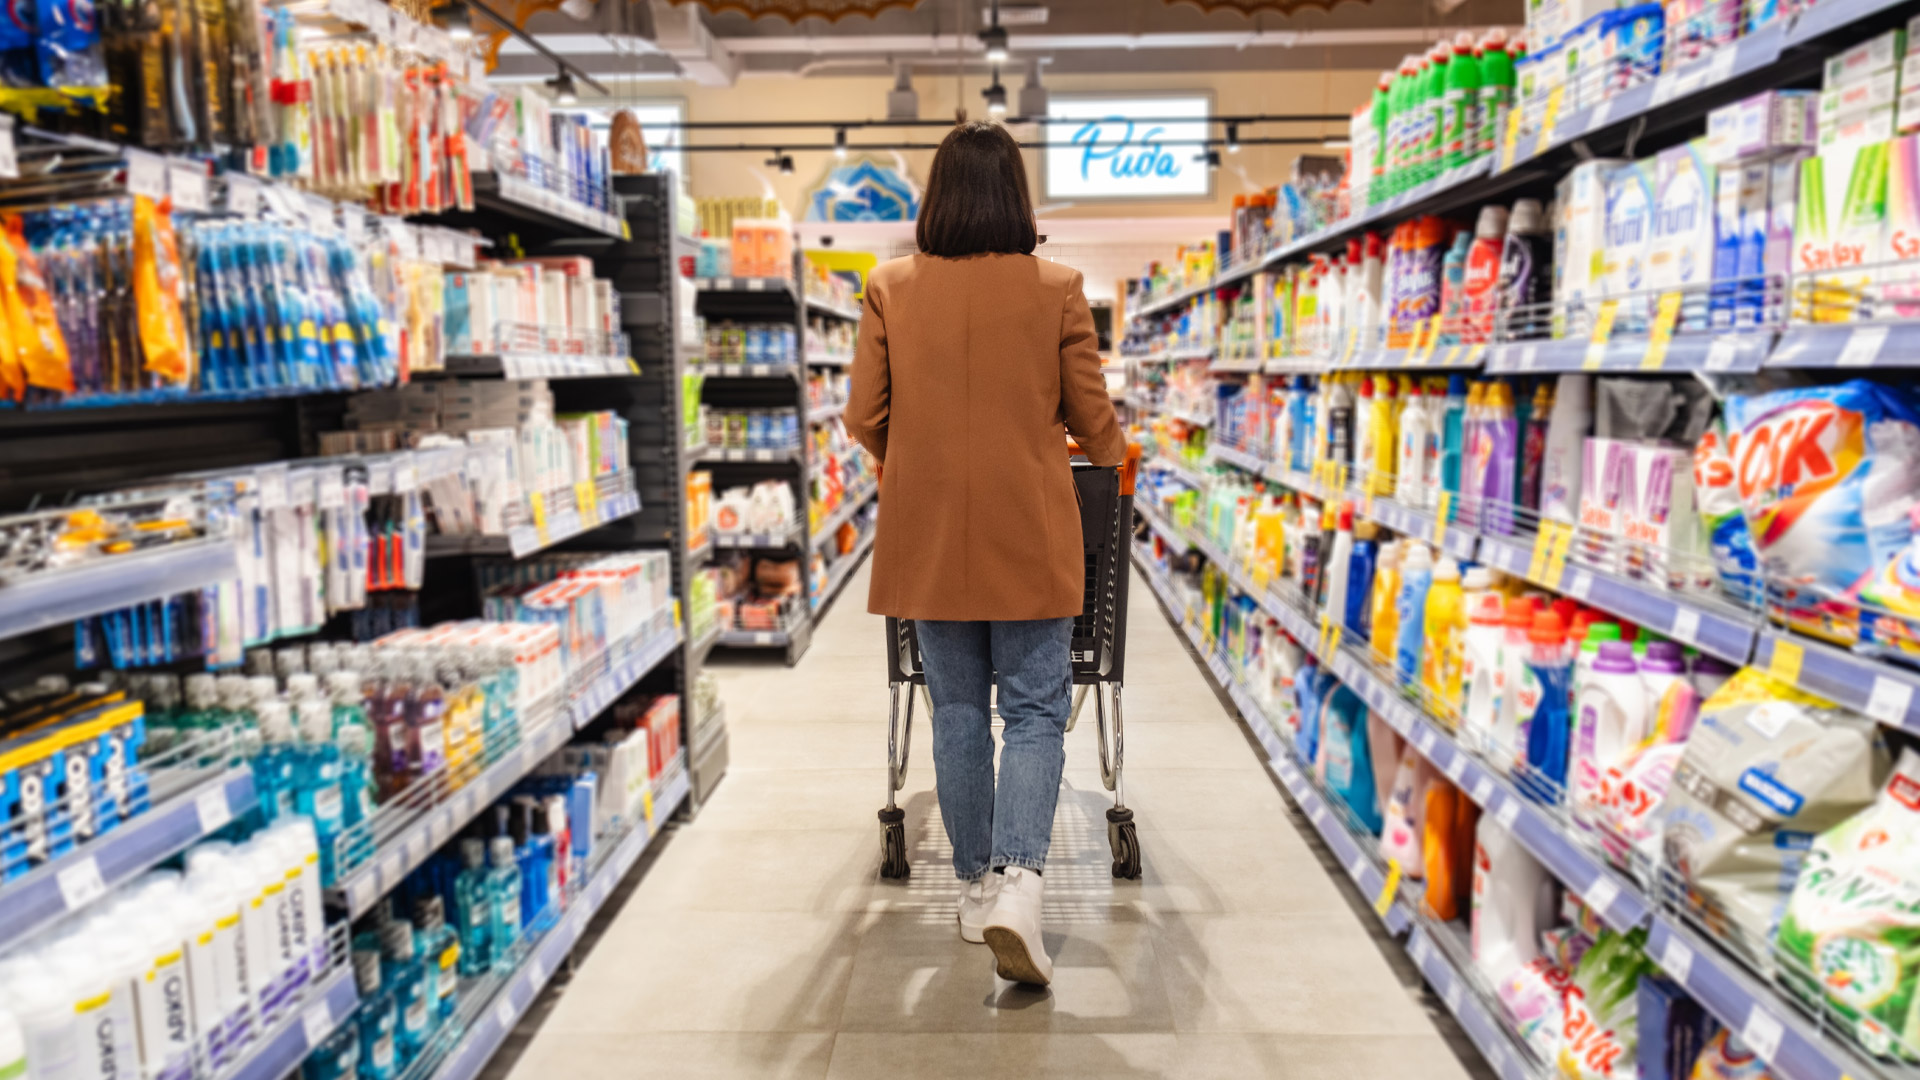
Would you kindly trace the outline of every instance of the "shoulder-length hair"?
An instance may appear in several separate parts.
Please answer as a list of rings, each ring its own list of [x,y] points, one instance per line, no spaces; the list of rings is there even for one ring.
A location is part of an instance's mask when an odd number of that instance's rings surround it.
[[[986,253],[1032,254],[1038,241],[1024,163],[1018,143],[1000,124],[974,120],[957,126],[944,138],[934,157],[916,225],[916,242],[923,253],[947,258]]]

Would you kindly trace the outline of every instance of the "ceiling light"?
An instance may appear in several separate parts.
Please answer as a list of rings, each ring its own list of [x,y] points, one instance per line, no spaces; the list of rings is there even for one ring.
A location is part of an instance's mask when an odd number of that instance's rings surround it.
[[[982,91],[989,113],[995,117],[1003,117],[1007,111],[1007,92],[1000,82],[998,69],[994,69],[993,79],[990,85]]]
[[[1207,148],[1194,156],[1193,161],[1204,161],[1209,170],[1217,170],[1221,165],[1221,156],[1218,150]]]
[[[465,4],[458,4],[446,10],[442,22],[449,36],[454,43],[463,45],[472,40],[473,35],[470,17]]]
[[[570,73],[563,71],[545,83],[553,91],[555,104],[564,107],[569,107],[577,104],[579,99],[576,88]]]
[[[1027,81],[1020,93],[1019,102],[1019,114],[1023,117],[1030,119],[1044,118],[1049,112],[1049,95],[1041,80],[1041,68],[1043,61],[1036,59],[1029,70]]]
[[[772,168],[783,174],[793,174],[795,169],[792,157],[780,150],[775,149],[773,158],[767,159],[764,163],[767,167]]]
[[[847,132],[845,128],[838,128],[835,133],[835,143],[834,152],[837,159],[845,160],[848,154],[847,137]]]
[[[1351,144],[1350,139],[1346,138],[1328,138],[1323,141],[1323,148],[1330,149],[1345,149],[1349,148]]]
[[[1226,149],[1229,154],[1236,154],[1240,151],[1238,123],[1227,123],[1226,128]]]
[[[991,23],[986,29],[980,32],[979,37],[984,47],[986,60],[991,64],[997,65],[1004,64],[1009,56],[1009,39],[1007,31],[1000,25],[998,1],[994,0],[991,12]]]

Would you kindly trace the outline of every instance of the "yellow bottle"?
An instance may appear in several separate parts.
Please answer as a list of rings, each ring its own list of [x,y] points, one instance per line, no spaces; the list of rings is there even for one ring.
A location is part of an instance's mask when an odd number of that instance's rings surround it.
[[[1422,683],[1429,701],[1435,702],[1450,716],[1457,698],[1460,678],[1460,657],[1467,621],[1460,571],[1456,560],[1443,556],[1433,570],[1424,613],[1422,656]]]
[[[1369,491],[1376,495],[1389,495],[1393,490],[1397,455],[1398,433],[1398,404],[1394,381],[1390,375],[1375,378],[1369,437],[1374,456],[1369,465]]]
[[[1381,546],[1371,598],[1370,645],[1377,661],[1389,664],[1393,662],[1398,634],[1397,601],[1401,590],[1400,565],[1405,549],[1405,541],[1397,541]]]

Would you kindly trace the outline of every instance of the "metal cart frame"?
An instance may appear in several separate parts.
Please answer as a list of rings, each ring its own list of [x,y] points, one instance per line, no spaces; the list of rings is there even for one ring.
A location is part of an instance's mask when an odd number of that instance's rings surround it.
[[[1075,691],[1067,728],[1071,732],[1090,692],[1094,702],[1103,786],[1114,794],[1114,805],[1106,812],[1114,878],[1137,879],[1141,873],[1141,855],[1133,813],[1124,803],[1124,737],[1122,705],[1129,572],[1128,543],[1131,522],[1136,451],[1131,447],[1126,466],[1097,467],[1078,457],[1072,460],[1073,478],[1080,504],[1086,572],[1083,612],[1074,619],[1072,635],[1072,679]],[[901,879],[910,875],[903,812],[894,796],[903,789],[908,770],[915,696],[920,698],[931,721],[932,707],[913,622],[888,616],[886,624],[890,710],[888,730],[888,785],[886,807],[879,812],[883,858],[881,873],[884,878]]]

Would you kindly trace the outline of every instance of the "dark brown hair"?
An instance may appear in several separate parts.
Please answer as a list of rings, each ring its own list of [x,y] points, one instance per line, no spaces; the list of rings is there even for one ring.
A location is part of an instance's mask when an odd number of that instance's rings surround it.
[[[1032,254],[1037,239],[1025,168],[1019,145],[1003,127],[983,120],[959,124],[944,138],[934,157],[916,225],[916,241],[921,251],[933,256],[958,257],[983,253]]]

